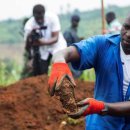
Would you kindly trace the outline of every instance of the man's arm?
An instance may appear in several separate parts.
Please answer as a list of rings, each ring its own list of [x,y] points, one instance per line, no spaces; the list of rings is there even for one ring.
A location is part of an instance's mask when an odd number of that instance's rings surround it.
[[[130,116],[130,101],[125,101],[127,102],[112,103],[105,103],[106,108],[108,109],[107,113],[108,115],[117,116]]]
[[[66,49],[59,51],[57,53],[56,52],[52,58],[52,63],[61,62],[65,63],[66,62],[67,63],[71,61],[71,62],[74,61],[78,61],[80,58],[79,54],[75,46],[69,46],[71,47],[67,47]]]
[[[57,91],[60,87],[60,83],[61,84],[64,78],[68,78],[73,85],[75,86],[75,82],[73,78],[72,74],[66,62],[72,61],[76,61],[79,60],[79,55],[77,50],[74,46],[70,46],[72,47],[69,47],[54,54],[53,58],[52,59],[53,64],[52,65],[51,72],[48,83],[49,85],[49,89],[48,87],[49,93],[52,97],[53,96],[55,92],[56,89]]]
[[[51,38],[46,40],[44,37],[39,39],[38,40],[39,44],[42,45],[50,45],[54,44],[58,41],[59,35],[59,31],[55,32],[52,32],[52,37]]]
[[[67,115],[70,116],[72,118],[77,119],[81,117],[84,117],[91,114],[98,114],[102,116],[106,115],[117,116],[130,116],[130,101],[123,102],[111,103],[106,103],[102,101],[97,100],[93,98],[87,98],[77,103],[77,106],[81,108],[78,111],[78,112]]]
[[[95,65],[97,53],[97,41],[96,43],[95,38],[90,38],[87,40],[85,40],[78,43],[74,44],[74,46],[71,46],[65,49],[54,54],[53,58],[52,59],[52,66],[50,75],[48,83],[49,85],[49,92],[51,96],[53,96],[55,91],[55,90],[59,88],[61,83],[66,76],[69,77],[70,81],[74,84],[74,79],[70,70],[67,64],[66,63],[70,62],[74,64],[76,69],[85,69],[93,67]]]

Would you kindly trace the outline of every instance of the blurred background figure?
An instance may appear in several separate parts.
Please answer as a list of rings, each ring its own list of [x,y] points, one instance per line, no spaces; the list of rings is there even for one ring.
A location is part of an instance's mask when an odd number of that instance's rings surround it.
[[[70,23],[71,21],[71,25],[66,31],[65,29],[64,36],[64,37],[67,42],[67,46],[69,46],[74,43],[77,42],[81,41],[80,40],[80,38],[79,38],[77,33],[78,29],[77,31],[80,20],[80,17],[77,15],[72,15],[71,19]]]
[[[24,29],[24,33],[25,31],[24,37],[26,44],[25,48],[28,54],[28,59],[27,68],[33,69],[32,70],[32,76],[40,75],[41,74],[46,74],[48,73],[48,69],[52,55],[57,51],[66,47],[66,42],[61,32],[60,31],[61,29],[59,20],[58,16],[52,13],[46,12],[44,6],[40,4],[33,6],[33,15],[26,23]]]
[[[113,34],[117,34],[120,33],[121,27],[122,25],[121,24],[116,17],[116,14],[115,13],[111,11],[110,13],[109,11],[106,15],[106,21],[108,25],[107,33]]]
[[[66,31],[65,29],[64,36],[64,37],[67,43],[67,46],[69,46],[73,44],[74,43],[78,42],[84,38],[80,38],[77,33],[78,29],[78,27],[80,20],[80,16],[75,14],[71,16],[71,20],[70,23],[71,21],[71,25]],[[74,69],[73,68],[70,63],[69,65],[71,69],[72,75],[73,73],[74,78],[76,78],[80,77],[80,76],[82,73],[82,71],[78,71]]]
[[[28,66],[29,56],[28,52],[27,52],[25,48],[23,56],[24,63],[23,61],[24,64],[23,67],[21,74],[21,79],[28,77],[32,75],[32,67],[30,67]],[[20,34],[23,38],[24,36],[24,27],[26,23],[29,19],[29,17],[25,17],[23,20],[22,25],[22,27],[20,31]]]

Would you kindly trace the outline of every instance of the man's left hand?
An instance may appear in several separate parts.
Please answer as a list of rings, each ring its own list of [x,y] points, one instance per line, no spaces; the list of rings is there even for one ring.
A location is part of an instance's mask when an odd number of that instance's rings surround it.
[[[81,117],[84,117],[90,114],[100,114],[101,112],[105,107],[105,106],[104,102],[96,100],[93,98],[87,98],[77,103],[77,106],[80,107],[81,107],[78,112],[73,114],[69,114],[68,116],[72,118],[77,119]]]

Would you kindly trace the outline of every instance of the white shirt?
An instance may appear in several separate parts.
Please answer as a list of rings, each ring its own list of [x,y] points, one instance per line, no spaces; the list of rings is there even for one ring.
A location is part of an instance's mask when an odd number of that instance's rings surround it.
[[[108,27],[108,33],[115,34],[121,33],[120,32],[122,26],[117,19],[116,19],[112,21]]]
[[[59,20],[58,16],[52,13],[47,12],[45,13],[44,22],[44,26],[47,26],[47,28],[48,29],[44,30],[41,31],[43,36],[44,36],[45,39],[50,39],[51,37],[52,32],[54,32],[59,31],[59,37],[57,43],[55,43],[51,45],[46,45],[40,46],[40,49],[41,59],[46,60],[48,57],[50,52],[52,55],[56,52],[67,47],[67,44],[61,32],[60,33],[60,28],[61,29]],[[28,34],[35,28],[39,27],[39,26],[36,22],[34,18],[35,17],[31,17],[27,22],[25,25],[24,30],[25,34],[24,35],[24,39],[26,40]]]
[[[124,97],[125,97],[128,87],[130,83],[130,55],[126,55],[123,50],[121,44],[120,45],[120,49],[121,59],[123,67],[123,93]]]

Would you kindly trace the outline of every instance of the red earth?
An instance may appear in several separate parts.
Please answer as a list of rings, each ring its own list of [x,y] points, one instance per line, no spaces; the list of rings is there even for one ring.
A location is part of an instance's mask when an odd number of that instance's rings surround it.
[[[84,119],[75,120],[71,120],[73,119],[67,117],[62,108],[63,108],[60,101],[58,100],[56,96],[52,97],[49,96],[48,91],[48,83],[47,85],[48,78],[45,74],[41,76],[33,77],[18,81],[17,83],[8,86],[0,89],[0,130],[84,130],[85,128]],[[83,82],[85,81],[76,80],[77,87],[75,89],[76,102],[81,100],[87,97],[92,97],[93,95],[94,83],[92,82]]]

